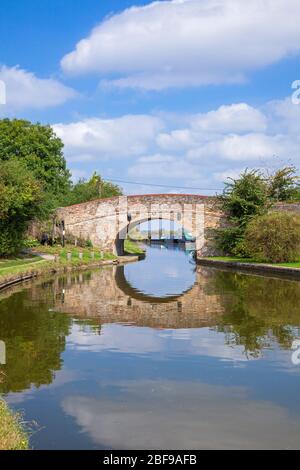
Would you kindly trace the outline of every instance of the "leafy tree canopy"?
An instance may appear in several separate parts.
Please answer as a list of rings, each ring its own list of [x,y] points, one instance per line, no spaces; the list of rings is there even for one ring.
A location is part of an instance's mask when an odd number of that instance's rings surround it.
[[[34,124],[25,120],[11,119],[4,119],[0,121],[0,160],[5,161],[15,158],[24,162],[29,170],[31,170],[36,178],[43,183],[43,187],[45,191],[56,195],[66,193],[70,185],[70,173],[66,166],[66,162],[63,153],[63,143],[55,134],[53,130],[49,125],[45,126],[38,123]]]
[[[37,181],[33,174],[22,161],[13,158],[0,164],[0,255],[6,255],[16,252],[21,246],[24,234],[27,228],[29,221],[39,216],[43,200],[43,196],[41,183]]]
[[[41,185],[23,163],[15,159],[12,159],[1,164],[0,169],[0,219],[8,219],[15,216],[21,217],[23,219],[28,219],[34,217],[38,211],[39,205],[42,199]]]
[[[63,206],[66,206],[86,202],[94,199],[101,198],[105,198],[123,195],[120,187],[111,183],[103,181],[101,177],[95,172],[92,177],[88,180],[84,179],[80,179],[77,183],[74,184],[69,192],[63,199]]]
[[[300,179],[297,173],[297,168],[294,166],[287,166],[283,168],[278,170],[274,174],[270,176],[268,181],[269,187],[269,196],[272,200],[277,201],[300,201]]]
[[[237,179],[233,179],[226,183],[224,192],[221,198],[223,208],[230,216],[231,220],[239,224],[239,226],[245,226],[251,217],[263,212],[268,200],[268,186],[262,174],[258,170],[246,171]]]

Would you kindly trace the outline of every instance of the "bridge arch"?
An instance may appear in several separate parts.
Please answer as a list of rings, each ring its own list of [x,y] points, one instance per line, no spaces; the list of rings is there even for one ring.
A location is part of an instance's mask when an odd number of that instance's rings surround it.
[[[126,239],[132,230],[142,224],[155,222],[156,221],[162,222],[162,224],[165,222],[169,222],[171,227],[172,223],[177,226],[181,226],[182,233],[188,232],[192,235],[195,240],[197,239],[197,231],[191,222],[186,220],[183,226],[180,215],[179,217],[180,212],[177,211],[176,214],[174,212],[169,215],[166,213],[161,213],[159,217],[152,213],[140,214],[136,213],[133,217],[132,213],[128,213],[128,223],[123,226],[118,233],[115,242],[115,252],[120,256],[124,255],[124,243]]]
[[[213,249],[209,237],[210,229],[226,224],[226,217],[220,209],[216,198],[196,195],[168,194],[126,196],[95,200],[80,204],[58,209],[57,214],[58,219],[63,220],[66,232],[74,236],[92,240],[93,245],[108,251],[112,251],[116,254],[122,254],[122,242],[126,238],[129,227],[150,220],[158,219],[167,220],[176,220],[194,236],[196,241],[196,249],[199,256],[211,254]]]

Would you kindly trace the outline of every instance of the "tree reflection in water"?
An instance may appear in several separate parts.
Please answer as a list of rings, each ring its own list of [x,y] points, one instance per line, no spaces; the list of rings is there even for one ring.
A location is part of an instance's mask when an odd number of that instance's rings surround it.
[[[228,344],[244,346],[246,355],[259,357],[263,349],[272,347],[272,342],[276,341],[282,349],[291,349],[293,340],[300,337],[300,318],[299,314],[300,298],[300,282],[276,278],[262,277],[224,271],[214,270],[214,275],[210,277],[215,290],[222,292],[221,300],[224,310],[223,314],[215,327],[216,331],[226,333],[226,340]]]
[[[50,306],[54,305],[53,298],[53,281],[26,289],[11,295],[0,303],[0,335],[6,346],[6,365],[0,367],[2,374],[2,379],[0,383],[0,393],[18,392],[28,389],[33,385],[37,387],[52,383],[56,371],[60,370],[62,366],[61,354],[65,350],[66,338],[70,331],[71,321],[70,317],[49,311]]]

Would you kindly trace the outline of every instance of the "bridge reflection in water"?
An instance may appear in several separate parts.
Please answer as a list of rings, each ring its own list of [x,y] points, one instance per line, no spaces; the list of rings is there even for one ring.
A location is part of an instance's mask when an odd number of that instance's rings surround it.
[[[223,312],[219,296],[209,289],[209,270],[198,267],[188,262],[192,259],[187,252],[187,261],[175,254],[172,262],[169,248],[167,255],[168,263],[164,263],[164,249],[158,246],[149,248],[151,255],[143,261],[138,264],[117,267],[105,269],[89,274],[72,275],[55,281],[56,299],[55,309],[80,318],[89,318],[101,323],[126,323],[157,328],[195,328],[214,324],[214,318]],[[162,259],[159,266],[154,262],[158,256]],[[179,258],[180,265],[175,264]]]

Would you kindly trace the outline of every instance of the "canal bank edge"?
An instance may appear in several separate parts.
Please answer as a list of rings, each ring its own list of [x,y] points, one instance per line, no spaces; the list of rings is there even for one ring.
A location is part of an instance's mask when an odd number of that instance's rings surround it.
[[[31,269],[33,270],[24,269],[24,272],[19,273],[10,276],[6,279],[2,281],[0,279],[0,291],[1,291],[17,284],[26,281],[45,275],[54,274],[63,274],[68,272],[79,271],[85,271],[90,269],[94,269],[105,266],[125,264],[129,263],[136,262],[142,259],[144,255],[131,255],[127,256],[122,256],[115,259],[109,260],[105,260],[89,263],[72,265],[68,265],[58,266],[55,262],[47,263],[41,266],[41,269]]]
[[[0,397],[0,419],[1,423],[0,436],[0,451],[5,451],[20,450],[24,451],[29,449],[29,434],[26,429],[23,423],[20,415],[10,410],[4,400]]]
[[[271,264],[256,263],[233,261],[220,260],[205,258],[197,258],[197,264],[204,266],[220,268],[224,268],[232,270],[250,272],[254,274],[277,275],[275,276],[287,277],[300,280],[300,269],[296,268],[280,266],[276,266]]]

